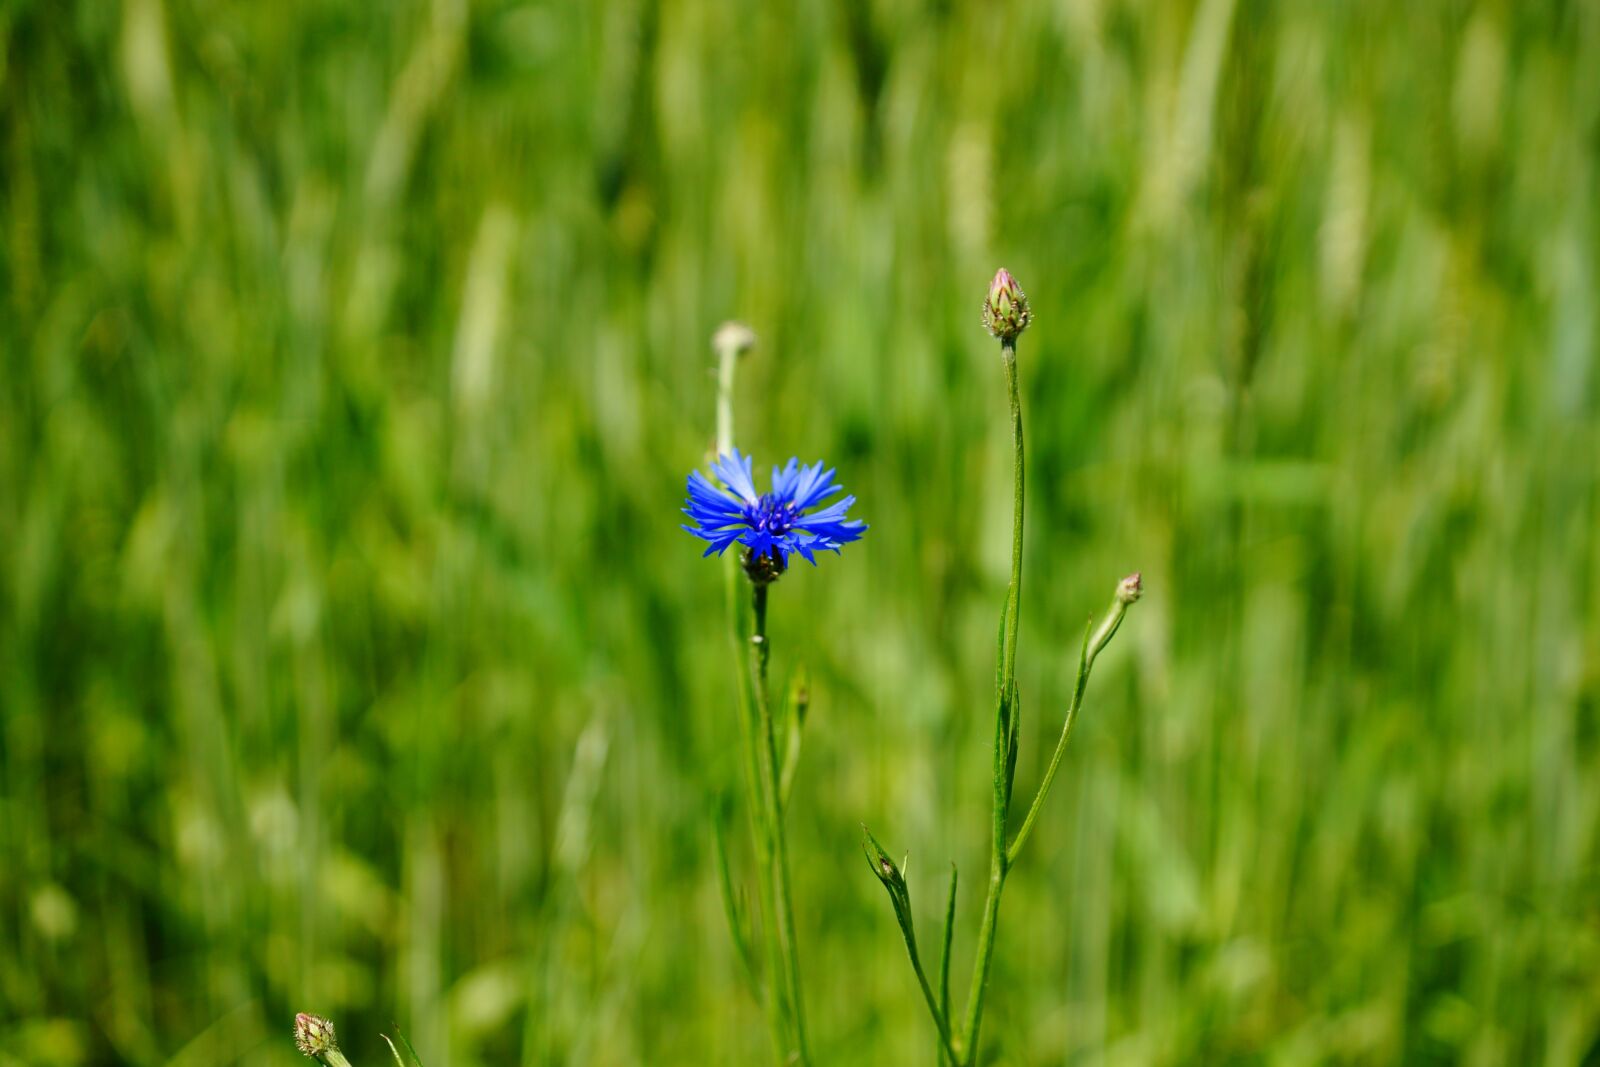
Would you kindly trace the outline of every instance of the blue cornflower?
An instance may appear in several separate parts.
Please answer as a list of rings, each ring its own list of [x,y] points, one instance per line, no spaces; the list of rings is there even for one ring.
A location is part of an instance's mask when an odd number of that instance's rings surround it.
[[[815,566],[815,551],[838,550],[844,544],[858,540],[867,526],[863,521],[847,519],[847,511],[856,498],[846,495],[808,514],[804,513],[842,489],[833,483],[835,470],[825,470],[821,461],[807,468],[792,457],[784,468],[773,468],[770,492],[758,495],[753,483],[751,458],[734,450],[731,456],[721,455],[711,469],[728,489],[719,488],[697,470],[687,480],[688,497],[683,511],[695,523],[682,528],[710,543],[704,555],[723,552],[736,541],[745,548],[744,565],[754,581],[770,581],[786,569],[791,554],[797,553]]]

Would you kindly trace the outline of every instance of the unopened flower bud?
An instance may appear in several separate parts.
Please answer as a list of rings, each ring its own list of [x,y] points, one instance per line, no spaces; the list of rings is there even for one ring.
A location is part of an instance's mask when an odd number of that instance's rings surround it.
[[[869,863],[877,877],[894,894],[902,893],[905,889],[904,860],[898,867],[874,836],[863,826],[863,847]]]
[[[743,323],[735,321],[729,321],[722,324],[713,335],[712,346],[714,351],[721,352],[731,349],[735,355],[741,355],[756,345],[756,336],[752,329]]]
[[[1138,572],[1134,572],[1121,580],[1116,587],[1112,603],[1105,617],[1091,637],[1085,650],[1088,662],[1092,662],[1109,642],[1119,627],[1130,605],[1139,600],[1142,594],[1142,575]]]
[[[1005,268],[1000,268],[995,275],[983,306],[983,324],[992,335],[1004,341],[1013,340],[1030,325],[1031,315],[1026,296],[1016,281]]]
[[[294,1034],[297,1047],[305,1056],[314,1058],[339,1051],[334,1027],[331,1021],[322,1017],[306,1013],[298,1013],[295,1018]]]

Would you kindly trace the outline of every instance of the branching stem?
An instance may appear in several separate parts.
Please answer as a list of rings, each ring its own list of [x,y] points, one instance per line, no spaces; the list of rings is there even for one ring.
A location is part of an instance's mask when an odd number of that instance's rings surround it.
[[[1011,717],[1016,715],[1015,661],[1019,626],[1022,568],[1025,474],[1023,432],[1015,338],[1002,339],[1002,357],[1011,416],[1013,453],[1013,523],[1011,576],[1007,599],[995,735],[994,790],[990,871],[966,1016],[959,1043],[963,1067],[975,1063],[984,998],[989,978],[996,935],[1000,900],[1008,868],[1005,828],[1010,789],[1007,749],[1011,742]]]
[[[1126,600],[1119,596],[1114,598],[1110,609],[1098,629],[1091,635],[1086,628],[1084,644],[1081,651],[1075,686],[1058,741],[1044,776],[1021,826],[1007,852],[1007,865],[1014,863],[1031,831],[1054,780],[1065,751],[1069,736],[1078,716],[1090,673],[1097,657],[1118,629],[1128,607]]]

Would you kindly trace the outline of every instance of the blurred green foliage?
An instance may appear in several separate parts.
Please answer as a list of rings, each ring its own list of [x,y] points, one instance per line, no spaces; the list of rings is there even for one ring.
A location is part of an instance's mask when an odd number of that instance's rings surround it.
[[[858,820],[909,854],[914,904],[932,930],[949,861],[964,873],[955,973],[965,976],[985,859],[994,622],[1003,599],[1009,495],[1002,377],[978,304],[996,265],[1016,272],[1038,316],[1021,347],[1030,461],[1020,794],[1029,795],[1058,726],[1085,618],[1134,567],[1150,591],[1101,667],[1045,819],[1007,894],[985,1037],[995,1064],[1571,1064],[1600,1062],[1600,444],[1596,372],[1600,175],[1600,6],[1503,0],[944,3],[483,0],[9,0],[0,7],[0,1064],[291,1064],[294,1011],[333,1016],[356,1064],[385,1062],[378,1034],[397,1019],[431,1065],[759,1063],[767,1053],[758,1007],[741,989],[710,865],[709,813],[739,773],[717,568],[676,527],[684,477],[712,440],[711,330],[738,315],[762,338],[741,372],[738,439],[764,462],[827,456],[873,526],[865,542],[774,590],[774,677],[808,664],[814,703],[791,825],[816,1058],[836,1064],[931,1062],[931,1034],[881,889],[860,864]]]

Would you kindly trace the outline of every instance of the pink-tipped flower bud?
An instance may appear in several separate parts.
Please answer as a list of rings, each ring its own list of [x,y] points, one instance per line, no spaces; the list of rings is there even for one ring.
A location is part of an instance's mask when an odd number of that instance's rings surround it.
[[[983,324],[992,335],[1004,341],[1011,341],[1027,328],[1031,321],[1031,314],[1026,296],[1016,281],[1005,268],[1000,268],[995,275],[983,306]]]
[[[1116,598],[1122,605],[1130,605],[1140,599],[1142,595],[1142,577],[1140,572],[1134,572],[1120,581],[1116,593]]]
[[[338,1046],[334,1027],[331,1021],[322,1017],[306,1013],[298,1013],[295,1018],[294,1035],[297,1048],[307,1057],[316,1058],[325,1054],[338,1052]]]

